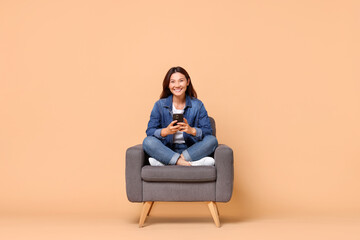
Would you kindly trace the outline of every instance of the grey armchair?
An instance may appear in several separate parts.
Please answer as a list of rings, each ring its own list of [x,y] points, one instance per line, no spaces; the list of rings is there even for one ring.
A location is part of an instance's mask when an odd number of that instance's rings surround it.
[[[143,202],[143,206],[139,222],[139,227],[142,227],[153,206],[154,202],[207,202],[209,208],[214,221],[217,227],[220,227],[219,214],[216,202],[227,202],[231,199],[233,188],[233,179],[234,175],[233,164],[233,152],[231,148],[223,144],[219,144],[213,155],[215,162],[215,166],[201,166],[191,167],[174,165],[157,167],[149,165],[147,154],[143,151],[142,144],[128,148],[126,154],[126,191],[129,202]],[[216,135],[215,120],[210,117],[214,135]]]

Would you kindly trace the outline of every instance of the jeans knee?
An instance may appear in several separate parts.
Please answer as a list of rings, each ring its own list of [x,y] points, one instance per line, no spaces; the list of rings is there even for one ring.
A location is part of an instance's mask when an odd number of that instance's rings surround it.
[[[153,148],[154,144],[155,146],[155,141],[156,141],[155,137],[151,136],[147,136],[143,141],[143,148],[146,152],[149,149]]]
[[[218,146],[218,142],[216,137],[212,135],[207,135],[209,136],[206,136],[208,144],[214,148],[214,149]]]

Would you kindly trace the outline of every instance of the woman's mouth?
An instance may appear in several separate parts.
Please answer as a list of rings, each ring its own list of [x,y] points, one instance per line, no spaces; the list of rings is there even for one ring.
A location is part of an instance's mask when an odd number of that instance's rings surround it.
[[[182,91],[182,89],[173,89],[174,92],[178,93]]]

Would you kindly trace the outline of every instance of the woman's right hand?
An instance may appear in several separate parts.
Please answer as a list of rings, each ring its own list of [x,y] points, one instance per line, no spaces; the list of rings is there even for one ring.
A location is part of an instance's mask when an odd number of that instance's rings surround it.
[[[174,134],[178,131],[180,130],[180,125],[175,125],[174,127],[174,124],[178,121],[176,120],[175,120],[171,122],[167,127],[162,129],[161,131],[161,135],[162,137],[166,137],[167,135]]]

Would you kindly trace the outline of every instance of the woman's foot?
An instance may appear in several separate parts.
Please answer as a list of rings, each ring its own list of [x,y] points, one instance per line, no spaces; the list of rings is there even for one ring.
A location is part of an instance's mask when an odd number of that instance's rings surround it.
[[[163,163],[159,161],[154,158],[150,157],[149,160],[150,165],[153,166],[165,166],[165,164],[163,164]]]
[[[213,166],[215,165],[215,161],[214,158],[210,157],[205,157],[199,160],[190,162],[191,166]]]
[[[181,154],[179,158],[176,163],[176,165],[187,166],[191,166],[191,164],[187,161],[185,159],[182,154]]]

